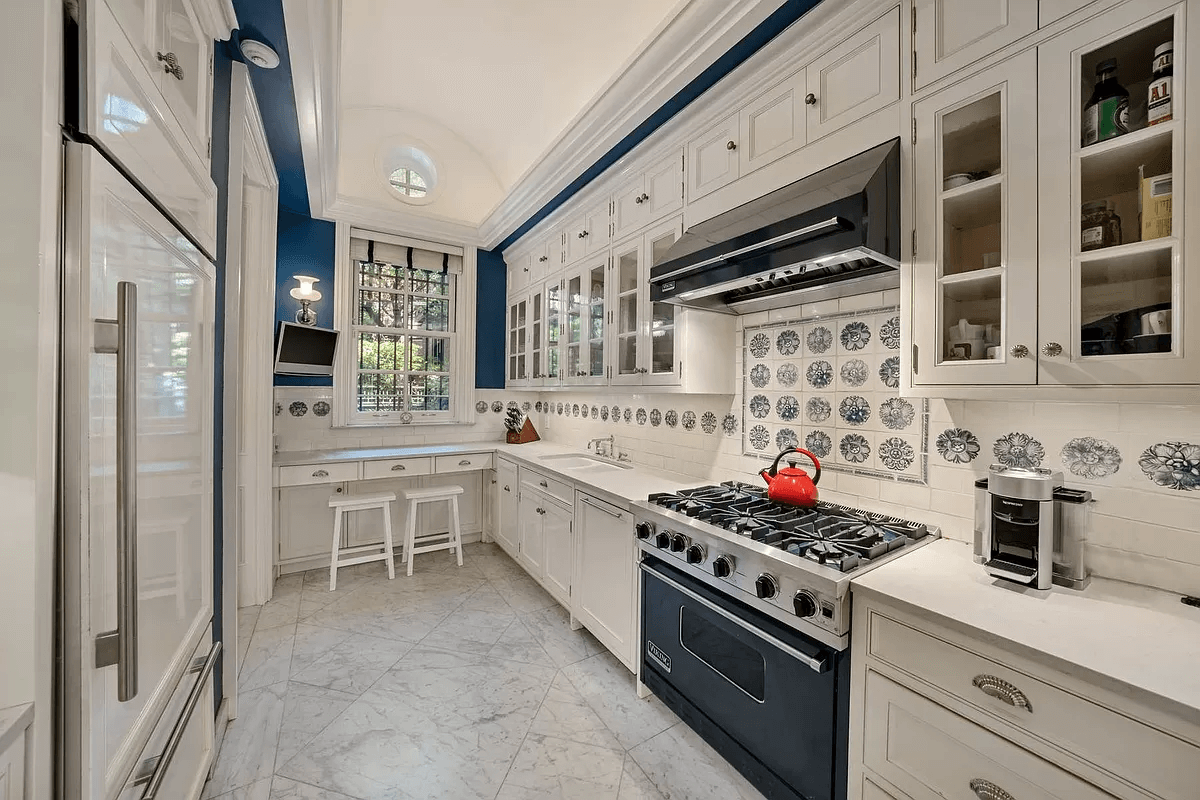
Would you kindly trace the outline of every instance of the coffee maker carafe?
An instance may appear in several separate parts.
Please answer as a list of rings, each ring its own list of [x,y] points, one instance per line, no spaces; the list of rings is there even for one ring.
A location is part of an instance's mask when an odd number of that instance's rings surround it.
[[[987,478],[976,482],[975,558],[990,575],[1041,589],[1049,589],[1052,583],[1083,589],[1089,577],[1083,560],[1087,521],[1086,505],[1091,499],[1090,492],[1063,488],[1063,473],[1039,468],[1019,468],[992,465]]]

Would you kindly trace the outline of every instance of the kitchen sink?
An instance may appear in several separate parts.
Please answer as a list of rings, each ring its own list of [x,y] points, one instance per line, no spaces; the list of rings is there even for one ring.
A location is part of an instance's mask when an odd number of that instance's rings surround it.
[[[569,454],[543,456],[541,460],[557,468],[570,471],[597,473],[630,469],[629,465],[615,463],[606,459],[585,455]]]

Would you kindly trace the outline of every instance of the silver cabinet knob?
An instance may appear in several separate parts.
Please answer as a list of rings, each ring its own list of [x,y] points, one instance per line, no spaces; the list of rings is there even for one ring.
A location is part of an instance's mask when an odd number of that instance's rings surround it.
[[[1010,350],[1011,355],[1015,358],[1021,359],[1026,358],[1031,354],[1028,347],[1022,344],[1018,344],[1013,346]]]
[[[584,230],[585,231],[581,231],[578,235],[578,238],[583,239],[587,237],[588,235],[588,231]]]
[[[524,272],[528,272],[531,270],[527,267],[524,267],[523,270]]]
[[[812,93],[808,93],[804,100],[805,104],[811,106],[816,104],[817,100],[816,96]]]
[[[969,781],[969,787],[979,800],[1016,800],[1013,796],[994,783],[985,779],[976,778]]]
[[[547,256],[542,255],[539,259],[539,263],[548,261],[548,256]]]
[[[1048,357],[1056,357],[1062,354],[1063,350],[1061,344],[1054,342],[1046,342],[1041,349],[1042,354]]]
[[[737,149],[737,144],[733,140],[728,141],[726,146],[728,151],[733,151]]]
[[[641,200],[644,202],[649,200],[650,196],[646,193],[641,194]]]
[[[640,195],[635,198],[635,204],[641,204],[644,202],[643,197]]]
[[[164,64],[164,71],[181,81],[184,80],[184,73],[182,68],[179,64],[176,54],[172,52],[164,54],[161,52],[156,52],[157,59]]]

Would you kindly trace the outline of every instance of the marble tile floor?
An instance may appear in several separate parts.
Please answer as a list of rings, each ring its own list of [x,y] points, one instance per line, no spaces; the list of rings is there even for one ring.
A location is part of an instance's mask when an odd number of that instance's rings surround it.
[[[329,593],[327,569],[282,577],[269,604],[239,611],[239,716],[229,726],[203,797],[207,800],[470,800],[762,800],[762,796],[656,698],[637,699],[632,675],[585,630],[570,631],[568,613],[495,544],[466,545],[464,567],[458,568],[449,552],[419,556],[413,577],[388,581],[382,564],[372,563],[339,570],[338,591]]]

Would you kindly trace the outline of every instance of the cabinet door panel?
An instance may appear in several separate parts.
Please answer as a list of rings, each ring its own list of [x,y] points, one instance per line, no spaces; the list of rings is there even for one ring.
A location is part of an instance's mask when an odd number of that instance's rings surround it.
[[[334,511],[328,505],[329,496],[345,492],[342,484],[296,487],[282,487],[278,491],[279,561],[320,556],[328,557],[331,549]]]
[[[582,258],[589,252],[587,248],[588,230],[588,221],[586,217],[580,216],[569,223],[566,229],[566,262],[571,265]]]
[[[628,667],[633,667],[636,647],[633,640],[634,590],[634,539],[631,535],[632,520],[628,511],[580,494],[576,507],[576,581],[572,588],[572,609],[592,633]]]
[[[627,233],[635,231],[642,227],[649,219],[649,207],[643,197],[646,187],[646,176],[639,175],[616,190],[613,196],[614,216],[613,214],[614,236],[620,237]]]
[[[911,326],[917,359],[913,382],[917,385],[956,384],[1032,384],[1037,380],[1036,319],[1038,260],[1035,232],[1038,226],[1036,161],[1028,156],[1036,129],[1036,53],[1027,52],[922,100],[914,108],[917,130],[915,151],[916,217],[916,252],[913,259],[914,295]],[[988,176],[946,190],[945,178],[965,173]],[[986,358],[988,347],[995,347],[993,359]]]
[[[584,253],[591,254],[606,249],[611,239],[610,214],[610,199],[606,197],[594,206],[584,215]]]
[[[543,502],[542,507],[545,512],[542,517],[545,552],[545,582],[548,590],[564,603],[569,602],[574,561],[573,513],[570,508],[564,508],[555,503]]]
[[[809,65],[806,70],[807,139],[812,141],[866,116],[899,99],[899,11],[898,7]],[[808,103],[808,95],[814,102]]]
[[[645,192],[646,198],[643,205],[648,207],[648,222],[656,220],[683,207],[683,160],[681,152],[674,152],[656,165],[648,170],[645,177]]]
[[[159,79],[163,94],[169,106],[200,156],[207,164],[209,159],[209,110],[211,106],[211,83],[210,62],[213,44],[203,30],[195,10],[193,0],[157,0],[161,16],[159,31],[159,49],[155,53],[156,60],[159,51],[167,57],[174,56],[177,68],[171,74],[159,63]]]
[[[645,292],[645,270],[643,266],[643,237],[637,236],[616,245],[612,251],[613,266],[610,284],[610,305],[614,313],[609,346],[612,353],[613,365],[610,384],[637,384],[641,382],[643,362],[641,354],[642,344],[645,334],[643,330],[644,310],[642,299]]]
[[[665,253],[682,235],[682,219],[677,217],[650,229],[643,237],[643,304],[644,334],[641,348],[644,370],[642,377],[642,384],[665,385],[678,385],[681,379],[680,348],[682,343],[679,321],[685,312],[680,307],[673,304],[652,302],[649,298],[649,276],[653,264],[662,260]]]
[[[693,201],[732,182],[739,177],[740,161],[738,152],[739,142],[738,115],[732,115],[691,141],[688,146],[688,179],[689,199]]]
[[[962,68],[1036,30],[1038,22],[1038,4],[1029,0],[977,0],[971,3],[960,0],[915,0],[916,28],[914,45],[917,59],[915,85],[921,87]]]
[[[544,576],[545,562],[545,542],[543,520],[543,513],[546,507],[553,504],[537,492],[522,489],[518,502],[519,561],[532,576],[540,580]]]
[[[805,71],[801,72],[766,93],[740,112],[740,171],[743,175],[802,147],[806,141],[805,84]]]
[[[466,532],[480,531],[481,524],[482,471],[453,474],[428,476],[422,480],[421,487],[462,486],[463,492],[458,498],[461,531]],[[418,535],[448,531],[450,526],[449,502],[421,504],[417,530]]]
[[[519,492],[518,473],[516,465],[506,461],[500,461],[497,471],[498,512],[496,516],[495,528],[492,532],[493,537],[510,556],[516,558],[518,551],[517,543],[519,538],[517,501]]]

